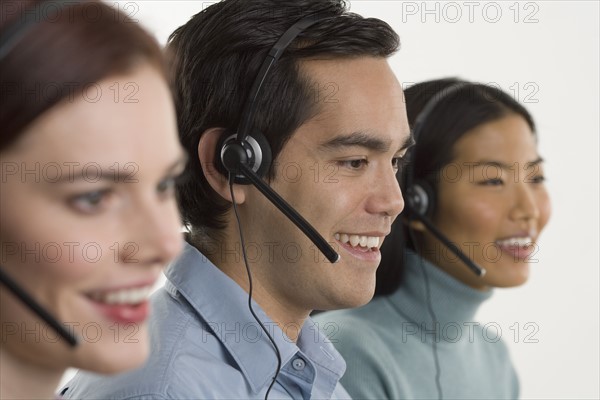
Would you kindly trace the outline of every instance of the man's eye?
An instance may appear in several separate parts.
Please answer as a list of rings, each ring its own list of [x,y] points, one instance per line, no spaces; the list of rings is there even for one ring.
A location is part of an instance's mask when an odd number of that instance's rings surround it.
[[[368,165],[368,160],[364,159],[354,159],[352,160],[346,160],[340,161],[339,160],[338,165],[349,169],[356,170],[360,169]]]

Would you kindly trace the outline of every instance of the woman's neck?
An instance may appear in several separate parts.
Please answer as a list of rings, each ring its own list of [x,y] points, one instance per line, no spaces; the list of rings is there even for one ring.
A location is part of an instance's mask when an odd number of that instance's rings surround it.
[[[56,389],[64,372],[64,369],[52,369],[35,365],[10,353],[0,346],[0,399],[54,399]]]

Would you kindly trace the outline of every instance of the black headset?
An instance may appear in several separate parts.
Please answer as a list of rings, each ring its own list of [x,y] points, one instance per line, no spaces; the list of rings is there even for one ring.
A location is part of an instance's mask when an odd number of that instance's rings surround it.
[[[416,145],[409,154],[409,161],[410,167],[406,172],[404,183],[405,187],[405,206],[408,214],[406,220],[409,235],[417,251],[416,236],[410,224],[411,220],[418,220],[441,242],[459,258],[478,276],[484,276],[486,271],[468,257],[440,231],[435,226],[430,219],[435,208],[436,202],[435,190],[430,183],[425,180],[415,178]],[[416,118],[412,130],[414,141],[417,145],[428,120],[433,118],[432,114],[438,105],[470,84],[466,82],[459,82],[451,85],[437,93],[429,100]],[[422,257],[419,258],[424,280],[427,304],[427,308],[434,324],[437,323],[437,317],[431,302],[431,292],[428,274]],[[432,346],[435,369],[435,382],[438,394],[438,399],[444,399],[441,383],[441,370],[438,353],[436,339],[433,339]]]
[[[477,275],[481,277],[485,275],[486,270],[479,266],[465,254],[440,231],[435,226],[429,219],[435,208],[436,198],[434,189],[426,180],[416,180],[414,176],[416,149],[416,145],[409,156],[410,169],[409,167],[405,178],[405,202],[409,221],[414,219],[422,222],[429,231],[460,259],[468,267]],[[434,110],[444,101],[464,88],[470,85],[468,82],[460,82],[451,85],[437,93],[428,101],[423,109],[418,115],[415,121],[412,132],[415,143],[419,144],[419,138],[428,122],[432,117]]]
[[[240,171],[240,165],[243,164],[253,171],[259,177],[264,177],[270,168],[272,157],[271,149],[265,135],[253,128],[256,106],[262,87],[272,68],[286,49],[297,36],[309,27],[325,18],[310,15],[301,19],[285,31],[269,51],[262,64],[252,85],[241,115],[240,124],[236,132],[227,131],[222,134],[220,142],[217,146],[217,167],[220,171],[235,172],[235,184],[249,184],[253,183]]]
[[[406,202],[409,209],[410,213],[422,216],[430,216],[435,208],[435,192],[429,182],[422,180],[415,180],[414,173],[414,169],[416,154],[416,145],[411,153],[409,162],[412,168],[408,168],[405,180],[406,190]],[[467,82],[460,82],[451,85],[437,93],[428,101],[421,112],[417,115],[412,131],[414,141],[417,143],[420,136],[436,107],[443,101],[467,86]]]
[[[216,169],[225,175],[233,175],[233,182],[239,184],[252,184],[258,189],[298,227],[316,246],[330,262],[334,263],[338,261],[340,257],[327,241],[297,212],[282,198],[262,180],[271,166],[272,156],[271,148],[264,134],[253,128],[257,101],[264,83],[272,68],[286,49],[297,36],[312,25],[330,17],[324,16],[309,15],[301,19],[284,32],[269,51],[262,64],[253,83],[241,115],[240,124],[235,132],[226,130],[222,135],[216,146]]]
[[[237,221],[244,262],[248,276],[248,306],[250,312],[273,345],[277,359],[277,365],[275,373],[264,397],[267,400],[280,372],[282,362],[280,350],[272,336],[253,310],[252,301],[253,286],[251,273],[246,254],[243,234],[233,188],[234,183],[241,184],[252,184],[260,191],[279,209],[314,243],[330,262],[334,263],[338,261],[340,256],[310,224],[282,198],[262,180],[271,166],[272,156],[271,148],[264,134],[253,128],[257,100],[263,85],[271,69],[285,50],[299,34],[314,24],[326,18],[310,15],[299,20],[284,32],[267,54],[251,87],[250,93],[245,104],[237,131],[225,130],[216,145],[215,161],[217,170],[228,177],[233,209]]]

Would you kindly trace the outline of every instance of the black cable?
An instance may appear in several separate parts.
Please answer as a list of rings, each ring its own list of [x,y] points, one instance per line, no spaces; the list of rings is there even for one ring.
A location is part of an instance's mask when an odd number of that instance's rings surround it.
[[[4,284],[9,290],[31,310],[45,322],[66,341],[70,347],[74,347],[78,345],[78,340],[74,333],[75,332],[70,332],[59,323],[57,319],[53,316],[36,301],[13,280],[4,272],[0,268],[0,283]]]
[[[253,288],[252,277],[247,258],[242,230],[233,188],[234,176],[230,171],[228,180],[234,212],[236,218],[240,239],[243,257],[248,277],[249,286],[248,305],[250,311],[252,315],[262,329],[264,331],[274,347],[277,358],[277,368],[274,376],[268,388],[264,399],[267,400],[270,392],[280,372],[282,363],[280,351],[272,336],[271,335],[260,320],[254,311],[252,305],[252,296]]]
[[[437,349],[437,327],[438,321],[432,305],[431,297],[430,284],[428,274],[424,265],[423,257],[421,256],[413,230],[409,224],[408,231],[411,240],[415,248],[415,251],[420,261],[420,265],[424,278],[427,305],[428,311],[432,320],[434,329],[436,333],[432,342],[432,347],[436,372],[435,381],[439,400],[443,400],[443,393],[441,385],[441,370],[439,362],[439,357]]]

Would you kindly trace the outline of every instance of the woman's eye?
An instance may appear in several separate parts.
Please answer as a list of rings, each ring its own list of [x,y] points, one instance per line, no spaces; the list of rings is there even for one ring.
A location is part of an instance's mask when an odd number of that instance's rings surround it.
[[[79,195],[72,197],[69,202],[75,208],[79,211],[85,213],[89,214],[101,211],[102,208],[108,199],[110,195],[110,190],[106,189],[89,192]]]
[[[175,179],[171,177],[161,181],[157,186],[157,191],[162,194],[164,194],[173,191],[175,184]]]
[[[546,179],[545,176],[541,175],[540,175],[532,177],[528,181],[529,183],[540,184],[544,183]]]
[[[504,183],[502,179],[494,178],[496,179],[490,179],[480,182],[479,184],[483,186],[499,186],[504,184]]]
[[[175,188],[178,182],[183,179],[183,173],[177,175],[168,177],[159,182],[157,186],[157,191],[161,194],[165,194],[170,195],[175,193]]]

